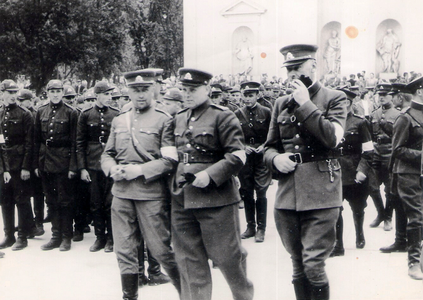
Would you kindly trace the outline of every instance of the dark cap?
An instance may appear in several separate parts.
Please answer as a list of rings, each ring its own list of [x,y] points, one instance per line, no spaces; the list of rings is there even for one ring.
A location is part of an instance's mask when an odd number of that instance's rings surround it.
[[[76,102],[77,104],[81,104],[84,103],[85,98],[83,97],[85,96],[80,96],[76,98]]]
[[[19,93],[19,94],[17,98],[19,101],[32,100],[33,96],[33,94],[30,90],[26,89],[22,89]]]
[[[177,88],[172,88],[168,89],[163,97],[163,99],[172,101],[176,101],[183,102],[183,97],[181,91]]]
[[[246,82],[242,83],[240,88],[242,92],[255,91],[259,92],[260,84],[261,83],[257,82],[249,81],[251,82]]]
[[[13,80],[7,79],[1,83],[1,91],[18,91],[19,89],[19,88],[16,83]]]
[[[94,88],[94,93],[97,94],[104,93],[110,91],[114,89],[114,87],[110,85],[107,81],[99,81],[101,82],[97,82]]]
[[[400,93],[409,93],[409,92],[406,88],[407,85],[404,83],[392,83],[392,87],[388,94],[390,95],[394,95]]]
[[[275,90],[280,90],[281,88],[279,84],[275,83],[274,83],[272,87],[274,91]]]
[[[196,69],[186,68],[180,68],[178,71],[179,77],[181,84],[186,85],[194,86],[207,85],[211,79],[212,79],[213,75],[207,72]]]
[[[232,95],[234,93],[241,92],[240,89],[240,87],[238,86],[234,86],[230,92]]]
[[[358,92],[359,90],[359,86],[350,86],[349,89],[351,91]]]
[[[97,97],[95,93],[94,94],[93,90],[88,90],[84,95],[84,100],[95,99],[97,99]]]
[[[378,84],[375,89],[378,94],[386,94],[390,91],[392,87],[391,84],[387,83],[380,83],[382,84]]]
[[[61,81],[56,79],[52,80],[50,80],[47,85],[47,90],[54,89],[63,89],[63,85]]]
[[[304,44],[296,44],[290,45],[284,47],[279,50],[284,55],[285,61],[281,67],[287,67],[292,66],[299,65],[306,61],[310,59],[315,59],[316,54],[318,46],[314,45]]]
[[[73,87],[69,85],[65,85],[63,86],[64,92],[64,97],[69,96],[76,96],[76,93]]]
[[[222,92],[221,88],[213,86],[211,88],[211,94],[221,94]]]
[[[116,88],[112,93],[112,98],[118,98],[122,96],[120,91],[118,91],[120,90]]]
[[[221,88],[222,92],[230,92],[232,89],[233,88],[228,85],[222,85]]]
[[[338,88],[336,89],[345,93],[348,99],[349,100],[351,101],[359,95],[353,91],[350,90],[344,87],[342,88]]]
[[[149,68],[151,69],[146,69],[128,72],[123,74],[126,80],[128,86],[146,86],[151,85],[158,81],[158,78],[161,78],[163,71],[163,69],[157,69]]]
[[[122,88],[121,91],[121,97],[129,97],[128,90],[127,88]]]
[[[406,87],[406,89],[410,91],[410,93],[414,94],[418,89],[422,89],[423,87],[423,77],[418,77],[409,83]]]
[[[271,83],[266,83],[265,82],[264,87],[266,90],[270,90],[274,88],[273,87]]]

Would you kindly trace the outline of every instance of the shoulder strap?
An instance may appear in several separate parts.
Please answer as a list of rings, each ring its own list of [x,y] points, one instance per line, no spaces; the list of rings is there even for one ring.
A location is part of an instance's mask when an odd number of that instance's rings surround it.
[[[149,161],[155,160],[155,158],[145,149],[142,146],[139,142],[132,130],[131,123],[131,113],[129,112],[127,112],[125,117],[126,117],[127,126],[132,138],[132,143],[136,151],[144,160]]]

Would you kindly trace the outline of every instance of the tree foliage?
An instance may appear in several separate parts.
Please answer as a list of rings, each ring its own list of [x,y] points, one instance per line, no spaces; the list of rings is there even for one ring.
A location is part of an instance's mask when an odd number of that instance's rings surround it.
[[[138,67],[162,67],[170,73],[175,73],[178,67],[182,65],[183,50],[182,43],[182,0],[159,0],[153,1],[125,0],[0,0],[0,79],[13,78],[18,74],[28,75],[33,88],[39,92],[51,78],[69,78],[73,76],[90,81],[94,81]]]

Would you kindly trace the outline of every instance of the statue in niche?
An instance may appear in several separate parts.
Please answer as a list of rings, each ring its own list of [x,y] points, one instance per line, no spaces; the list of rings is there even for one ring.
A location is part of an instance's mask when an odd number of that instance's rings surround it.
[[[235,55],[237,59],[239,68],[239,73],[242,75],[247,75],[251,72],[253,64],[253,60],[254,56],[251,47],[252,49],[251,44],[247,36],[243,36],[241,40],[237,43],[235,50]]]
[[[397,36],[392,29],[387,29],[386,33],[380,41],[377,46],[377,51],[381,57],[384,66],[383,67],[382,73],[398,73],[400,64],[399,57],[400,50],[402,45],[399,41]]]
[[[341,41],[336,30],[331,31],[331,36],[327,41],[327,45],[325,51],[323,55],[325,61],[326,67],[328,73],[337,74],[339,74],[340,70],[341,50]]]

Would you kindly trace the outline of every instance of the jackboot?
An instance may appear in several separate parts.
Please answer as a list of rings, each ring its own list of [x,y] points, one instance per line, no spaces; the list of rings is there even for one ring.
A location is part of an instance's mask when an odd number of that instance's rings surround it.
[[[104,248],[107,242],[108,241],[104,238],[100,238],[98,236],[94,243],[90,248],[89,251],[91,252],[95,252],[99,251]]]
[[[342,211],[340,211],[338,219],[336,225],[336,239],[334,248],[331,253],[329,257],[343,256],[345,255],[345,251],[343,243],[343,222]]]
[[[249,227],[253,225],[247,225],[247,228],[245,232],[241,234],[241,239],[247,239],[255,236],[256,232],[255,227]]]
[[[258,229],[255,235],[255,241],[256,243],[260,243],[264,242],[265,236],[265,230],[261,229]]]
[[[267,226],[267,198],[265,197],[259,197],[261,198],[257,198],[256,204],[257,216],[257,232],[255,236],[255,242],[264,242],[266,226]]]
[[[365,241],[363,229],[364,217],[364,211],[359,213],[354,213],[353,211],[353,216],[356,234],[356,248],[359,249],[363,249],[365,245]]]
[[[104,248],[104,252],[108,253],[113,252],[113,248],[114,244],[113,239],[110,237],[108,237]]]
[[[329,284],[325,284],[327,285],[319,286],[311,286],[312,288],[311,296],[312,294],[311,300],[329,300],[330,294]]]
[[[123,300],[137,300],[138,298],[138,274],[121,274],[121,280],[123,296]]]
[[[376,209],[378,214],[377,215],[376,219],[370,224],[370,227],[373,228],[378,227],[385,219],[385,214],[382,197],[381,196],[379,191],[375,192],[370,193],[371,198],[372,198]]]
[[[71,248],[71,239],[69,238],[63,238],[59,248],[60,251],[69,251]]]
[[[27,239],[26,237],[18,237],[15,243],[14,243],[12,247],[12,251],[16,251],[21,250],[27,247],[28,244]]]
[[[6,234],[4,239],[3,240],[0,244],[0,249],[4,249],[12,246],[16,241],[15,237],[14,235]]]
[[[61,244],[61,239],[57,238],[52,238],[48,243],[41,246],[41,249],[45,251],[50,250],[57,248],[59,248]]]
[[[180,273],[175,263],[175,266],[171,268],[165,268],[165,270],[171,280],[172,283],[178,292],[179,295],[181,295],[181,284]]]
[[[3,248],[11,247],[16,241],[14,234],[15,230],[15,218],[14,205],[4,204],[2,204],[1,207],[3,221],[5,237],[3,241],[0,244],[0,249],[5,249]]]
[[[307,278],[305,277],[301,277],[303,278],[295,279],[292,282],[294,286],[294,289],[296,297],[297,300],[310,300],[311,298],[311,287],[309,282]]]
[[[420,264],[421,248],[420,246],[422,237],[421,236],[421,228],[407,229],[408,247],[408,265],[409,267],[408,274],[412,279],[419,280],[423,280],[423,274],[420,268]]]
[[[2,258],[6,255],[5,254],[4,252],[0,252],[0,258]]]

